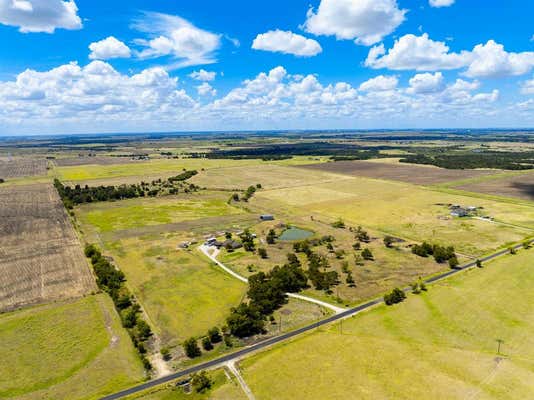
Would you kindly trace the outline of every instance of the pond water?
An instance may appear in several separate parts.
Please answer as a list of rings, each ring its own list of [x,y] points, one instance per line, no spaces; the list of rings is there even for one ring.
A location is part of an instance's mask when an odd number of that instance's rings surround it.
[[[287,229],[280,235],[279,240],[283,241],[287,241],[302,240],[311,237],[314,233],[310,231],[305,230],[293,227]]]

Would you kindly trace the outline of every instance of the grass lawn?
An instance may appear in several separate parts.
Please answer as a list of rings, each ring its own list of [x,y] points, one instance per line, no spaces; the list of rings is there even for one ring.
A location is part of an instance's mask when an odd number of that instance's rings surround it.
[[[177,246],[183,238],[169,237],[160,237],[156,239],[130,238],[109,244],[108,249],[118,266],[125,272],[129,285],[147,312],[151,322],[164,344],[173,345],[191,336],[204,335],[210,327],[222,325],[231,307],[239,304],[246,291],[246,285],[226,274],[212,264],[197,250],[178,250]]]
[[[475,256],[492,251],[511,242],[516,242],[534,233],[534,207],[440,192],[408,184],[396,182],[388,182],[363,178],[355,178],[338,183],[329,183],[275,190],[260,191],[256,194],[257,198],[277,202],[279,208],[289,207],[293,213],[311,215],[317,215],[334,220],[340,217],[352,225],[360,225],[406,239],[421,241],[425,240],[455,246],[458,251]],[[450,218],[447,204],[473,205],[484,207],[484,213],[502,222],[524,226],[524,229],[466,218]]]
[[[83,205],[76,208],[82,224],[92,226],[99,232],[106,232],[186,221],[209,217],[240,214],[242,210],[227,204],[228,197],[223,194],[212,194],[204,192],[187,195],[168,196],[153,198],[140,198],[124,200],[116,202],[102,202]]]
[[[0,364],[0,399],[96,399],[107,393],[119,390],[142,380],[144,374],[141,364],[128,336],[122,328],[118,317],[108,296],[101,294],[74,301],[31,308],[6,314],[0,316],[0,337],[2,360]]]
[[[534,389],[534,317],[531,306],[534,301],[532,265],[533,249],[486,264],[484,269],[476,269],[431,286],[428,293],[419,296],[410,295],[404,303],[392,307],[382,306],[344,321],[341,332],[339,324],[312,333],[245,360],[243,364],[245,379],[258,399],[345,399],[349,398],[368,399],[523,399],[530,398]],[[497,354],[497,338],[502,340],[501,354]]]
[[[171,386],[157,388],[141,394],[127,397],[127,400],[209,400],[246,400],[246,396],[236,381],[234,377],[230,381],[223,370],[216,370],[209,373],[213,383],[212,388],[208,391],[201,394],[194,391],[189,394],[185,394],[182,388],[178,388]]]

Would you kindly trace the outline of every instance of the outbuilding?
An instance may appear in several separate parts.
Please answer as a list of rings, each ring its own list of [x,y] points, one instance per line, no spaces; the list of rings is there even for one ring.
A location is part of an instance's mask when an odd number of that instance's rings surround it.
[[[260,216],[260,220],[265,221],[273,221],[275,219],[273,215],[269,214],[265,214]]]

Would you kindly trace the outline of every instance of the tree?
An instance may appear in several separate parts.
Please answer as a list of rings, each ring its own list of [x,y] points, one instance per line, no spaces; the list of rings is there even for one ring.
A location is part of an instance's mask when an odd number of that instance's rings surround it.
[[[4,183],[6,181],[2,178],[0,178],[0,184]]]
[[[150,326],[143,320],[142,319],[138,319],[136,326],[137,331],[140,339],[145,340],[149,338],[152,334]]]
[[[128,308],[122,315],[122,323],[125,328],[132,328],[136,325],[137,321],[137,313],[134,308]]]
[[[370,249],[366,248],[362,251],[361,256],[362,256],[364,260],[374,260],[373,254],[372,253]]]
[[[212,387],[213,383],[206,371],[202,371],[192,376],[191,383],[193,387],[197,393],[203,393],[210,389]]]
[[[530,249],[531,245],[531,241],[526,241],[524,242],[523,243],[523,247],[525,250]]]
[[[515,255],[517,252],[515,248],[514,247],[510,247],[509,249],[509,253],[512,255]]]
[[[268,257],[268,256],[267,252],[265,248],[259,248],[258,251],[258,255],[263,259],[269,258]]]
[[[391,305],[399,303],[403,301],[406,297],[406,296],[405,292],[398,288],[395,288],[389,293],[384,296],[384,301],[386,305]]]
[[[230,315],[227,319],[227,324],[232,335],[242,338],[265,332],[265,324],[264,317],[257,306],[242,303],[237,307],[231,309]]]
[[[272,229],[270,229],[266,237],[266,240],[268,244],[275,244],[276,238],[277,237],[276,232]]]
[[[349,286],[350,287],[356,287],[355,282],[351,272],[349,271],[347,274],[346,278],[346,282]]]
[[[483,268],[483,266],[481,260],[477,259],[476,262],[476,266],[479,268]]]
[[[204,337],[202,340],[202,345],[204,349],[204,350],[209,351],[213,349],[213,345],[209,337]]]
[[[384,244],[387,248],[391,248],[392,247],[395,240],[393,237],[389,236],[385,236],[383,240]]]
[[[232,239],[232,233],[230,232],[225,232],[225,238],[228,240]]]
[[[220,332],[218,328],[216,327],[212,328],[208,331],[208,336],[212,344],[213,343],[217,343],[222,341],[222,337]]]
[[[361,226],[359,226],[357,227],[355,235],[357,240],[358,240],[361,242],[368,243],[370,242],[370,238],[367,232],[368,231],[363,230]]]
[[[357,251],[361,250],[361,243],[359,242],[355,242],[352,247],[353,247],[354,250]]]
[[[192,337],[188,339],[183,344],[186,355],[190,358],[194,358],[198,357],[202,354],[201,351],[200,347],[198,346],[197,341],[194,337]]]
[[[449,259],[448,261],[450,268],[454,268],[453,269],[458,267],[459,263],[458,259],[457,259],[456,255],[455,255],[450,258]]]

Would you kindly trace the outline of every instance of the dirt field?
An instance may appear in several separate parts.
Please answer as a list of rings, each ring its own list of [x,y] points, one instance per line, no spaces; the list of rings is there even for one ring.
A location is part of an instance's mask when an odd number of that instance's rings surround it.
[[[454,188],[457,189],[494,195],[516,198],[525,200],[534,201],[534,173],[527,174],[497,179],[486,180],[482,182],[465,184]]]
[[[0,160],[0,178],[6,179],[11,178],[16,178],[29,176],[33,176],[46,175],[47,171],[47,161],[44,159],[15,159],[11,160]]]
[[[26,305],[81,296],[97,288],[77,238],[66,213],[54,188],[50,185],[19,186],[0,189],[0,312]]]
[[[450,170],[433,167],[398,163],[358,161],[342,161],[302,166],[298,168],[305,168],[309,170],[373,178],[390,180],[394,180],[421,185],[428,185],[441,183],[469,178],[497,174],[496,170]]]

